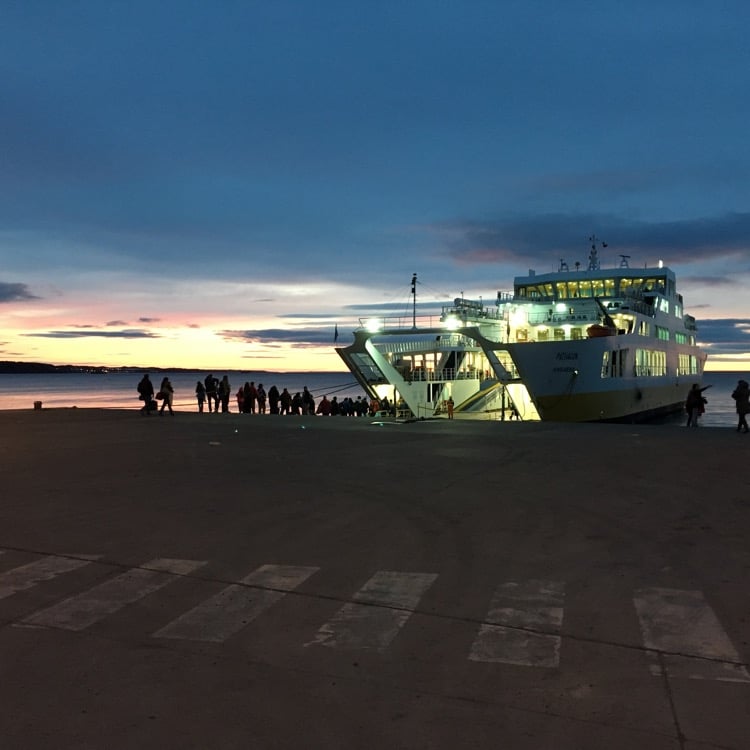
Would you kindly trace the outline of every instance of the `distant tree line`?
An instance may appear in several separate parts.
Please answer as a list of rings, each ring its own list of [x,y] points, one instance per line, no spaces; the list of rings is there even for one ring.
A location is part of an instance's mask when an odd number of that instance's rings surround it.
[[[11,374],[27,374],[40,373],[44,374],[57,373],[85,373],[89,372],[96,373],[108,372],[118,368],[111,368],[99,366],[55,365],[44,363],[27,362],[5,361],[0,361],[0,373]]]
[[[76,373],[143,372],[194,372],[199,371],[203,368],[157,367],[120,366],[116,367],[106,366],[72,365],[56,365],[45,363],[9,361],[0,361],[0,374],[33,374]],[[253,371],[260,374],[265,371]]]

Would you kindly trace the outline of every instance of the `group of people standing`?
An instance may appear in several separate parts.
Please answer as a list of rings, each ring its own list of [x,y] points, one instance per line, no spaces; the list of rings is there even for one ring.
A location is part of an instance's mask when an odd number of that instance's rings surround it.
[[[315,400],[305,385],[303,392],[292,396],[286,387],[280,392],[274,384],[266,391],[261,382],[256,386],[255,381],[247,381],[235,394],[238,412],[250,414],[282,414],[315,414]],[[219,403],[223,413],[229,412],[232,388],[226,375],[219,381],[211,372],[203,381],[196,381],[195,392],[199,412],[203,412],[207,404],[208,412],[219,413]]]
[[[235,392],[238,413],[251,414],[298,415],[326,415],[365,416],[368,412],[368,402],[360,397],[356,400],[346,397],[340,402],[334,397],[330,401],[325,395],[316,408],[316,401],[307,386],[292,395],[286,387],[280,391],[274,384],[266,391],[262,383],[248,381]],[[232,396],[232,387],[226,374],[220,379],[210,373],[202,380],[197,380],[194,390],[199,413],[207,409],[209,413],[229,413]],[[140,412],[145,416],[156,410],[162,415],[166,409],[173,415],[174,389],[168,377],[164,377],[157,393],[148,374],[144,374],[137,387],[140,400],[144,402]],[[159,408],[158,400],[162,402]]]
[[[199,412],[204,412],[204,404],[208,404],[208,411],[218,413],[221,404],[221,411],[225,413],[229,412],[229,404],[231,396],[231,386],[226,374],[220,379],[214,377],[213,373],[209,373],[203,381],[197,381],[195,392],[198,403]]]
[[[735,402],[736,411],[738,415],[738,423],[736,428],[738,432],[748,433],[750,431],[746,419],[747,415],[750,411],[750,384],[741,378],[731,395]],[[685,407],[687,414],[687,426],[697,427],[699,418],[704,413],[707,400],[702,393],[711,386],[701,387],[697,384],[693,384],[686,398]]]

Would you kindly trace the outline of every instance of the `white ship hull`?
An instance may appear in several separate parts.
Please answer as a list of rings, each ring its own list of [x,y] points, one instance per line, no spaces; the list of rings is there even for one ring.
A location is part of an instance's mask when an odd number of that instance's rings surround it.
[[[615,344],[621,352],[635,337],[620,336],[607,338],[565,342],[562,346],[553,343],[533,344],[512,344],[504,347],[516,364],[519,377],[531,395],[540,418],[544,420],[569,422],[643,420],[681,410],[688,390],[696,378],[695,374],[650,376],[624,375],[616,378],[603,378],[601,374],[604,351],[616,351],[610,348]],[[665,349],[668,362],[677,355],[676,349],[670,352]],[[676,367],[668,369],[676,373]]]

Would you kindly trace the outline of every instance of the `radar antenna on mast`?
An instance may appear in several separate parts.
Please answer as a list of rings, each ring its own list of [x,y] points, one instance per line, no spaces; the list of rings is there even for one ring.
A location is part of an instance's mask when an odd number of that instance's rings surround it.
[[[589,256],[588,270],[600,270],[600,263],[598,255],[597,246],[598,240],[596,235],[592,235],[589,239],[591,243],[591,250]],[[599,243],[602,248],[607,248],[607,243],[602,241]]]

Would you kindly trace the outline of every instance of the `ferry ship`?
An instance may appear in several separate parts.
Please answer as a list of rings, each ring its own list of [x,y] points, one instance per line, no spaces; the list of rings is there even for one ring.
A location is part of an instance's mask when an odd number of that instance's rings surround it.
[[[336,350],[370,398],[382,403],[385,411],[407,419],[447,417],[449,400],[456,418],[543,420],[567,422],[614,421],[642,421],[681,410],[690,386],[701,381],[707,354],[698,346],[696,320],[685,312],[674,272],[659,262],[656,267],[630,268],[628,255],[621,255],[618,268],[602,269],[594,236],[586,268],[576,263],[572,269],[562,260],[556,272],[515,277],[513,293],[500,292],[492,303],[458,297],[434,316],[417,316],[416,273],[412,279],[412,316],[361,319],[352,344]]]

